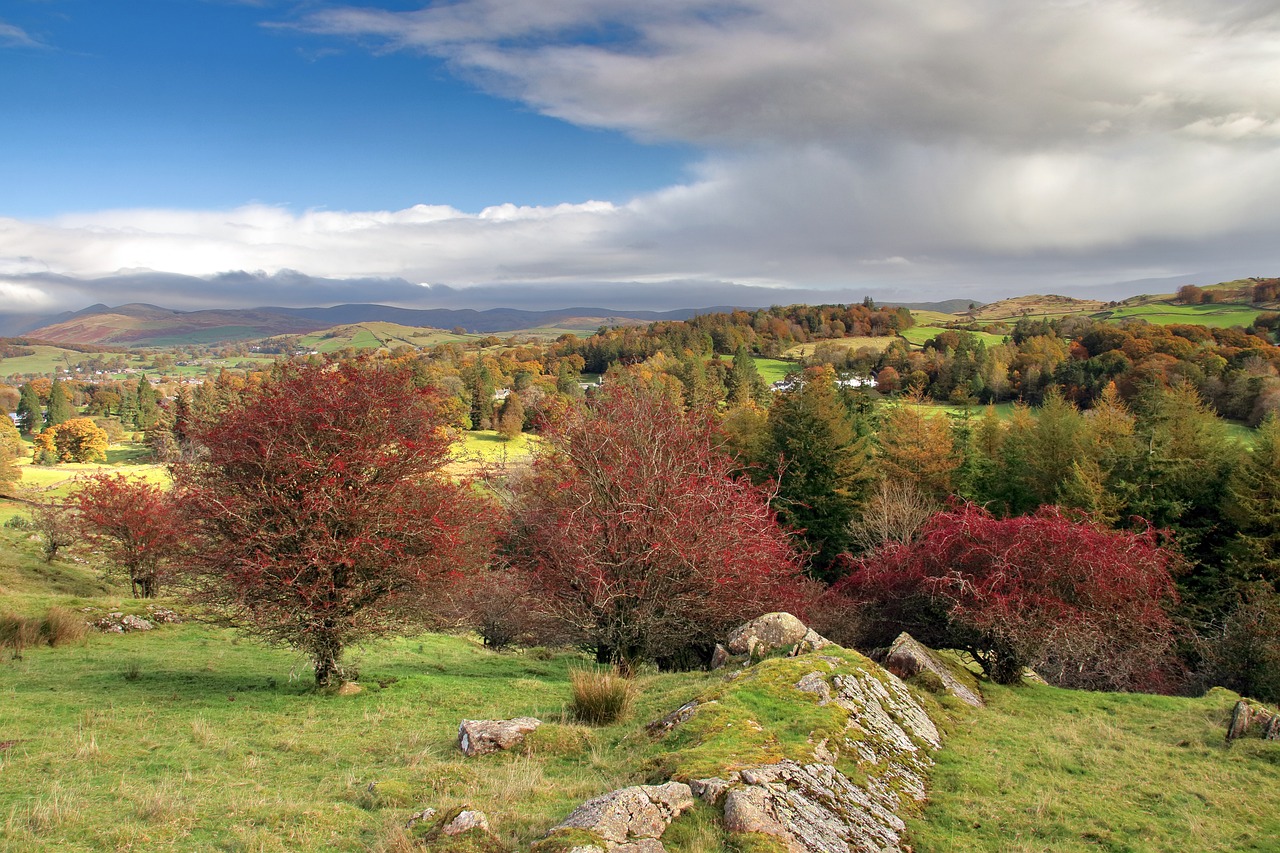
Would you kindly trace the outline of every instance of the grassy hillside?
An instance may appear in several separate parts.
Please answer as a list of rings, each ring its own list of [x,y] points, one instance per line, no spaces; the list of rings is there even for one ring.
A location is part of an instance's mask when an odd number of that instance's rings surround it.
[[[659,781],[668,771],[738,758],[723,751],[729,728],[693,729],[671,740],[672,756],[638,727],[706,691],[730,689],[719,674],[641,674],[637,708],[628,720],[598,729],[577,725],[566,717],[569,669],[590,664],[576,651],[492,652],[467,637],[428,634],[352,650],[363,692],[347,698],[314,693],[304,660],[289,651],[263,647],[226,630],[191,621],[126,635],[92,633],[81,643],[0,655],[0,849],[86,851],[129,847],[273,851],[404,850],[403,821],[421,807],[473,806],[484,810],[507,844],[528,844],[588,797],[628,784]],[[925,813],[909,825],[909,841],[920,851],[1263,851],[1280,832],[1280,791],[1274,783],[1280,743],[1254,741],[1225,746],[1221,734],[1233,696],[1220,691],[1199,699],[1074,692],[1045,687],[1001,688],[985,685],[991,707],[974,711],[944,702],[942,721],[947,734]],[[0,612],[40,613],[53,604],[92,614],[112,608],[143,614],[146,609],[100,575],[92,554],[80,551],[46,566],[23,531],[0,527]],[[453,747],[459,719],[526,715],[549,721],[522,751],[464,760]],[[667,848],[672,853],[747,852],[725,838],[713,811],[701,807],[682,820]],[[723,698],[724,714],[775,714],[782,725],[818,710],[775,708],[768,696],[751,694],[746,705]],[[752,725],[726,718],[730,727],[742,723],[744,743],[765,755],[792,747],[763,741]],[[789,661],[792,678],[804,665]]]
[[[1204,305],[1182,305],[1169,302],[1152,302],[1144,304],[1120,307],[1105,314],[1107,318],[1115,321],[1131,318],[1138,318],[1157,325],[1192,324],[1218,328],[1227,328],[1235,326],[1249,326],[1264,310],[1243,304],[1219,303]]]
[[[901,337],[917,347],[923,346],[926,342],[947,329],[939,326],[915,326],[900,332]],[[984,332],[975,332],[973,333],[988,346],[998,345],[1005,341],[1006,336],[1001,334],[995,334]]]

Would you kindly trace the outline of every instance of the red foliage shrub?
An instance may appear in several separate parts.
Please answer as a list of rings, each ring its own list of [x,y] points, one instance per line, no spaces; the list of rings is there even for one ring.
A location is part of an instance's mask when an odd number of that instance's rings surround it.
[[[911,544],[891,544],[855,563],[853,572],[832,591],[858,602],[863,622],[862,642],[882,646],[903,629],[930,645],[970,650],[992,679],[1003,684],[1019,681],[1024,666],[1031,666],[1053,684],[1093,689],[1161,690],[1169,688],[1169,656],[1176,632],[1166,610],[1176,599],[1170,568],[1177,558],[1160,545],[1158,533],[1150,528],[1141,533],[1111,531],[1095,523],[1069,517],[1056,507],[1044,507],[1034,515],[1001,519],[972,504],[962,504],[934,515]]]
[[[104,551],[107,557],[126,571],[130,580],[134,597],[152,598],[156,595],[168,563],[181,547],[183,539],[180,524],[171,496],[159,486],[122,475],[99,474],[85,479],[67,503],[75,511],[78,528],[84,536]]]
[[[433,390],[415,388],[408,372],[349,362],[340,366],[313,365],[288,368],[281,377],[245,395],[241,405],[192,431],[202,453],[174,466],[175,482],[182,495],[183,514],[197,543],[187,561],[195,595],[244,630],[269,641],[291,645],[312,657],[318,686],[343,677],[338,665],[343,649],[352,642],[422,624],[442,589],[457,575],[483,564],[488,557],[491,510],[469,484],[456,482],[443,472],[452,439],[449,409]]]
[[[530,470],[511,479],[509,561],[534,578],[544,605],[585,643],[595,646],[599,660],[627,666],[647,659],[689,664],[675,659],[692,646],[709,647],[733,625],[775,609],[801,610],[813,587],[804,578],[789,535],[777,523],[765,492],[733,474],[735,462],[722,451],[709,413],[687,415],[671,400],[631,387],[617,387],[547,426]]]

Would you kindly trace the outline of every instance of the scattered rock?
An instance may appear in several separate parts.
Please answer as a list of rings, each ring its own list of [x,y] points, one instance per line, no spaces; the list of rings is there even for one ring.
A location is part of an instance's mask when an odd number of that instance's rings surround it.
[[[807,626],[791,613],[775,612],[763,615],[742,625],[730,634],[727,643],[727,651],[732,654],[747,655],[753,658],[761,658],[776,650],[795,646],[805,639],[810,632]]]
[[[184,621],[179,614],[171,609],[149,606],[148,609],[148,619],[154,624],[177,624]]]
[[[508,720],[461,720],[457,741],[458,747],[463,754],[472,757],[510,748],[521,743],[529,732],[536,730],[542,724],[541,720],[531,717],[521,717]]]
[[[487,817],[483,812],[475,810],[462,810],[450,821],[443,828],[443,834],[449,836],[457,835],[477,828],[487,834],[491,832]]]
[[[730,661],[730,655],[726,648],[721,644],[717,643],[714,649],[709,665],[709,669],[713,671],[724,667]]]
[[[152,631],[153,625],[145,619],[131,614],[127,615],[117,611],[113,611],[98,619],[89,623],[94,628],[105,633],[124,633],[138,631]]]
[[[656,841],[674,819],[694,804],[694,799],[690,786],[675,781],[661,785],[628,787],[614,791],[586,802],[554,829],[578,829],[592,833],[603,840],[610,851],[629,853],[662,853],[662,844],[644,844],[645,841]]]
[[[982,696],[975,688],[964,684],[934,652],[914,639],[904,631],[895,640],[883,658],[882,663],[890,672],[902,679],[909,679],[922,673],[932,673],[941,683],[944,690],[964,703],[974,707],[982,707],[984,703]]]
[[[834,644],[811,629],[808,629],[805,634],[789,653],[792,657],[814,652],[833,645]]]
[[[695,699],[681,706],[674,711],[655,721],[648,723],[645,728],[649,735],[653,737],[659,737],[669,732],[677,726],[691,718],[699,706],[699,702]]]
[[[412,830],[417,825],[431,821],[437,813],[436,809],[429,807],[413,814],[408,820],[405,825],[405,830]]]

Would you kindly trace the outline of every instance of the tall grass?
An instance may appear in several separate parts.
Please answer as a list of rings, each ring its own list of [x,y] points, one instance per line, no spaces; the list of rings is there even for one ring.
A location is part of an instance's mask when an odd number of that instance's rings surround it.
[[[593,725],[607,725],[625,718],[629,712],[634,699],[634,687],[630,680],[619,674],[616,670],[594,669],[577,669],[570,672],[570,681],[572,692],[571,713],[577,720]]]

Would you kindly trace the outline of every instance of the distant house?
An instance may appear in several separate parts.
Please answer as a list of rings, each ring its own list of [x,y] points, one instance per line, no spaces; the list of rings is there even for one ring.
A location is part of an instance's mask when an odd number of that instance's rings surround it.
[[[778,392],[787,392],[799,388],[803,383],[803,372],[797,371],[789,374],[781,380],[771,384],[771,390]],[[867,377],[853,376],[837,377],[836,383],[837,387],[845,388],[874,387],[875,383],[874,379]]]

